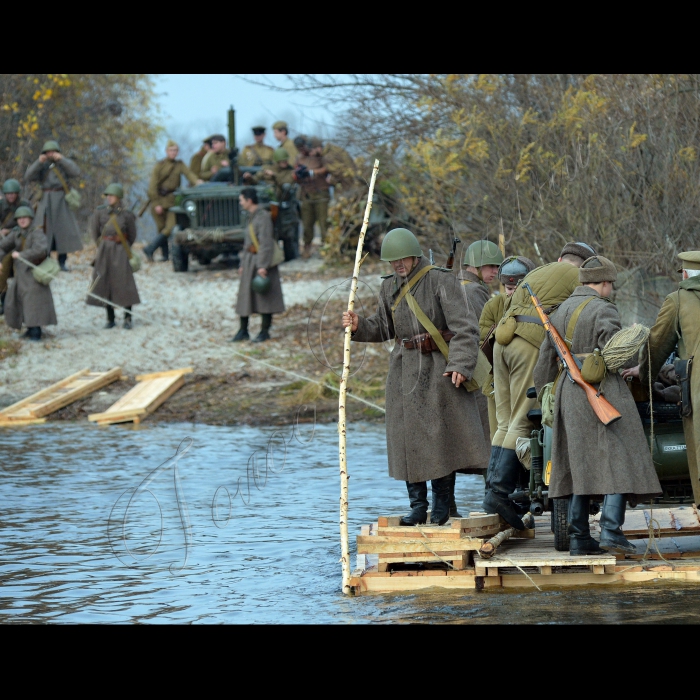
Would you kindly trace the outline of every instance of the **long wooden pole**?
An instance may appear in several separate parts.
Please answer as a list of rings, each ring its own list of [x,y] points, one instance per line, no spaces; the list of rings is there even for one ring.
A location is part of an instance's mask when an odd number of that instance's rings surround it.
[[[351,325],[345,329],[344,341],[343,370],[339,388],[339,418],[338,422],[339,442],[339,461],[341,486],[340,501],[340,524],[342,579],[342,592],[347,595],[351,594],[350,584],[350,564],[348,530],[348,482],[346,448],[346,394],[350,368]],[[364,239],[368,226],[373,197],[374,188],[380,160],[375,160],[370,183],[367,203],[363,222],[358,241],[347,311],[354,311],[355,301],[361,263]]]

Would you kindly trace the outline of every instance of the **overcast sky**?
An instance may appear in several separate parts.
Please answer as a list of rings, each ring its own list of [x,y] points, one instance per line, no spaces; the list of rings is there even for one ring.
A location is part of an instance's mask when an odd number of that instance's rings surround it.
[[[333,134],[333,116],[327,109],[317,106],[313,98],[305,94],[277,92],[269,88],[252,84],[239,75],[225,74],[162,74],[156,77],[156,91],[167,136],[163,138],[162,150],[167,138],[173,138],[181,144],[181,156],[188,159],[199,146],[203,138],[217,132],[227,135],[227,111],[232,105],[236,113],[236,135],[239,148],[253,141],[251,128],[259,124],[267,127],[266,144],[276,147],[271,127],[272,123],[281,119],[289,123],[291,137],[301,133],[328,138]],[[284,76],[273,76],[248,75],[253,79],[270,79],[280,85],[288,85]]]

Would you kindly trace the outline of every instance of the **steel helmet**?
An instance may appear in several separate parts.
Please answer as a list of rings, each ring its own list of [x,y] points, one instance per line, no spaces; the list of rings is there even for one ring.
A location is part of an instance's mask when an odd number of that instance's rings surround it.
[[[415,235],[407,229],[403,228],[396,228],[388,232],[384,237],[381,248],[381,260],[389,262],[409,257],[422,257],[422,251],[419,243]]]
[[[15,214],[15,220],[23,217],[27,217],[34,218],[34,213],[31,207],[27,206],[21,206],[16,209]]]
[[[57,141],[53,140],[49,140],[44,143],[42,150],[42,154],[48,151],[55,151],[60,152],[60,147]]]
[[[463,261],[463,265],[467,265],[477,268],[487,265],[500,265],[503,261],[503,256],[498,246],[493,242],[486,240],[480,240],[473,243],[466,249]]]
[[[123,186],[117,183],[110,183],[105,189],[102,196],[112,195],[116,196],[120,199],[122,199],[124,195]]]
[[[280,147],[275,150],[273,156],[273,160],[276,164],[281,161],[289,161],[289,155],[288,151],[284,148]]]
[[[521,256],[510,256],[504,260],[499,267],[498,274],[499,281],[505,285],[513,286],[523,279],[529,272],[535,268],[535,264],[528,258]]]
[[[4,194],[15,193],[20,193],[21,189],[21,186],[18,180],[14,179],[9,179],[4,182],[2,189]]]
[[[259,294],[264,294],[268,292],[271,286],[271,282],[269,277],[263,277],[256,274],[251,283],[251,290]]]

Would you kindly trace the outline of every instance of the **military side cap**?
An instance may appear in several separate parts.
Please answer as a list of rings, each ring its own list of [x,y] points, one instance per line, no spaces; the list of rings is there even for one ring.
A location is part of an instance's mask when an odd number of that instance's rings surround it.
[[[2,189],[3,194],[15,193],[19,193],[21,191],[21,187],[19,181],[15,179],[9,179],[4,182]]]
[[[166,145],[166,148],[178,148],[179,150],[179,146],[178,143],[171,139],[169,139]]]
[[[283,161],[289,161],[289,156],[288,151],[284,148],[280,148],[275,149],[273,156],[273,161],[276,163]]]
[[[34,213],[31,207],[27,206],[19,206],[15,212],[15,219],[26,217],[34,218]]]
[[[53,140],[49,140],[44,143],[42,150],[42,154],[48,151],[55,151],[60,152],[60,147],[57,141]]]
[[[272,126],[273,129],[277,129],[279,130],[283,129],[288,130],[288,126],[286,122],[284,121],[276,121]]]
[[[686,251],[681,253],[677,256],[682,262],[682,267],[677,270],[681,273],[683,269],[690,270],[696,270],[700,269],[700,251]]]
[[[311,148],[315,148],[322,147],[323,143],[321,139],[317,137],[311,137],[308,142]]]
[[[596,255],[590,257],[584,261],[579,269],[579,280],[581,284],[594,284],[604,282],[614,282],[617,277],[617,271],[613,262],[602,256]]]
[[[213,141],[220,141],[225,142],[226,140],[225,136],[221,134],[214,134],[209,138]]]
[[[560,258],[568,254],[577,256],[585,260],[590,257],[598,254],[592,247],[585,243],[581,242],[570,242],[565,245],[560,254]]]
[[[203,140],[203,143],[206,143],[210,145],[215,135],[210,135]]]

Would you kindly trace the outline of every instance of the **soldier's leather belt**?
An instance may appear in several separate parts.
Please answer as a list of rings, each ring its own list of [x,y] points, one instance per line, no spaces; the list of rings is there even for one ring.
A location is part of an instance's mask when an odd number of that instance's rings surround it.
[[[117,241],[119,240],[117,235],[104,235],[103,233],[102,237],[103,239],[113,241]]]
[[[541,319],[538,317],[527,315],[515,315],[514,318],[517,322],[535,323],[541,326],[543,325]]]
[[[420,349],[422,353],[427,354],[439,350],[437,345],[429,333],[424,333],[408,338],[401,339],[401,346],[406,349]],[[448,330],[440,332],[445,341],[449,343],[455,334]]]
[[[42,191],[47,192],[65,192],[63,188],[61,187],[57,188],[42,188]]]

